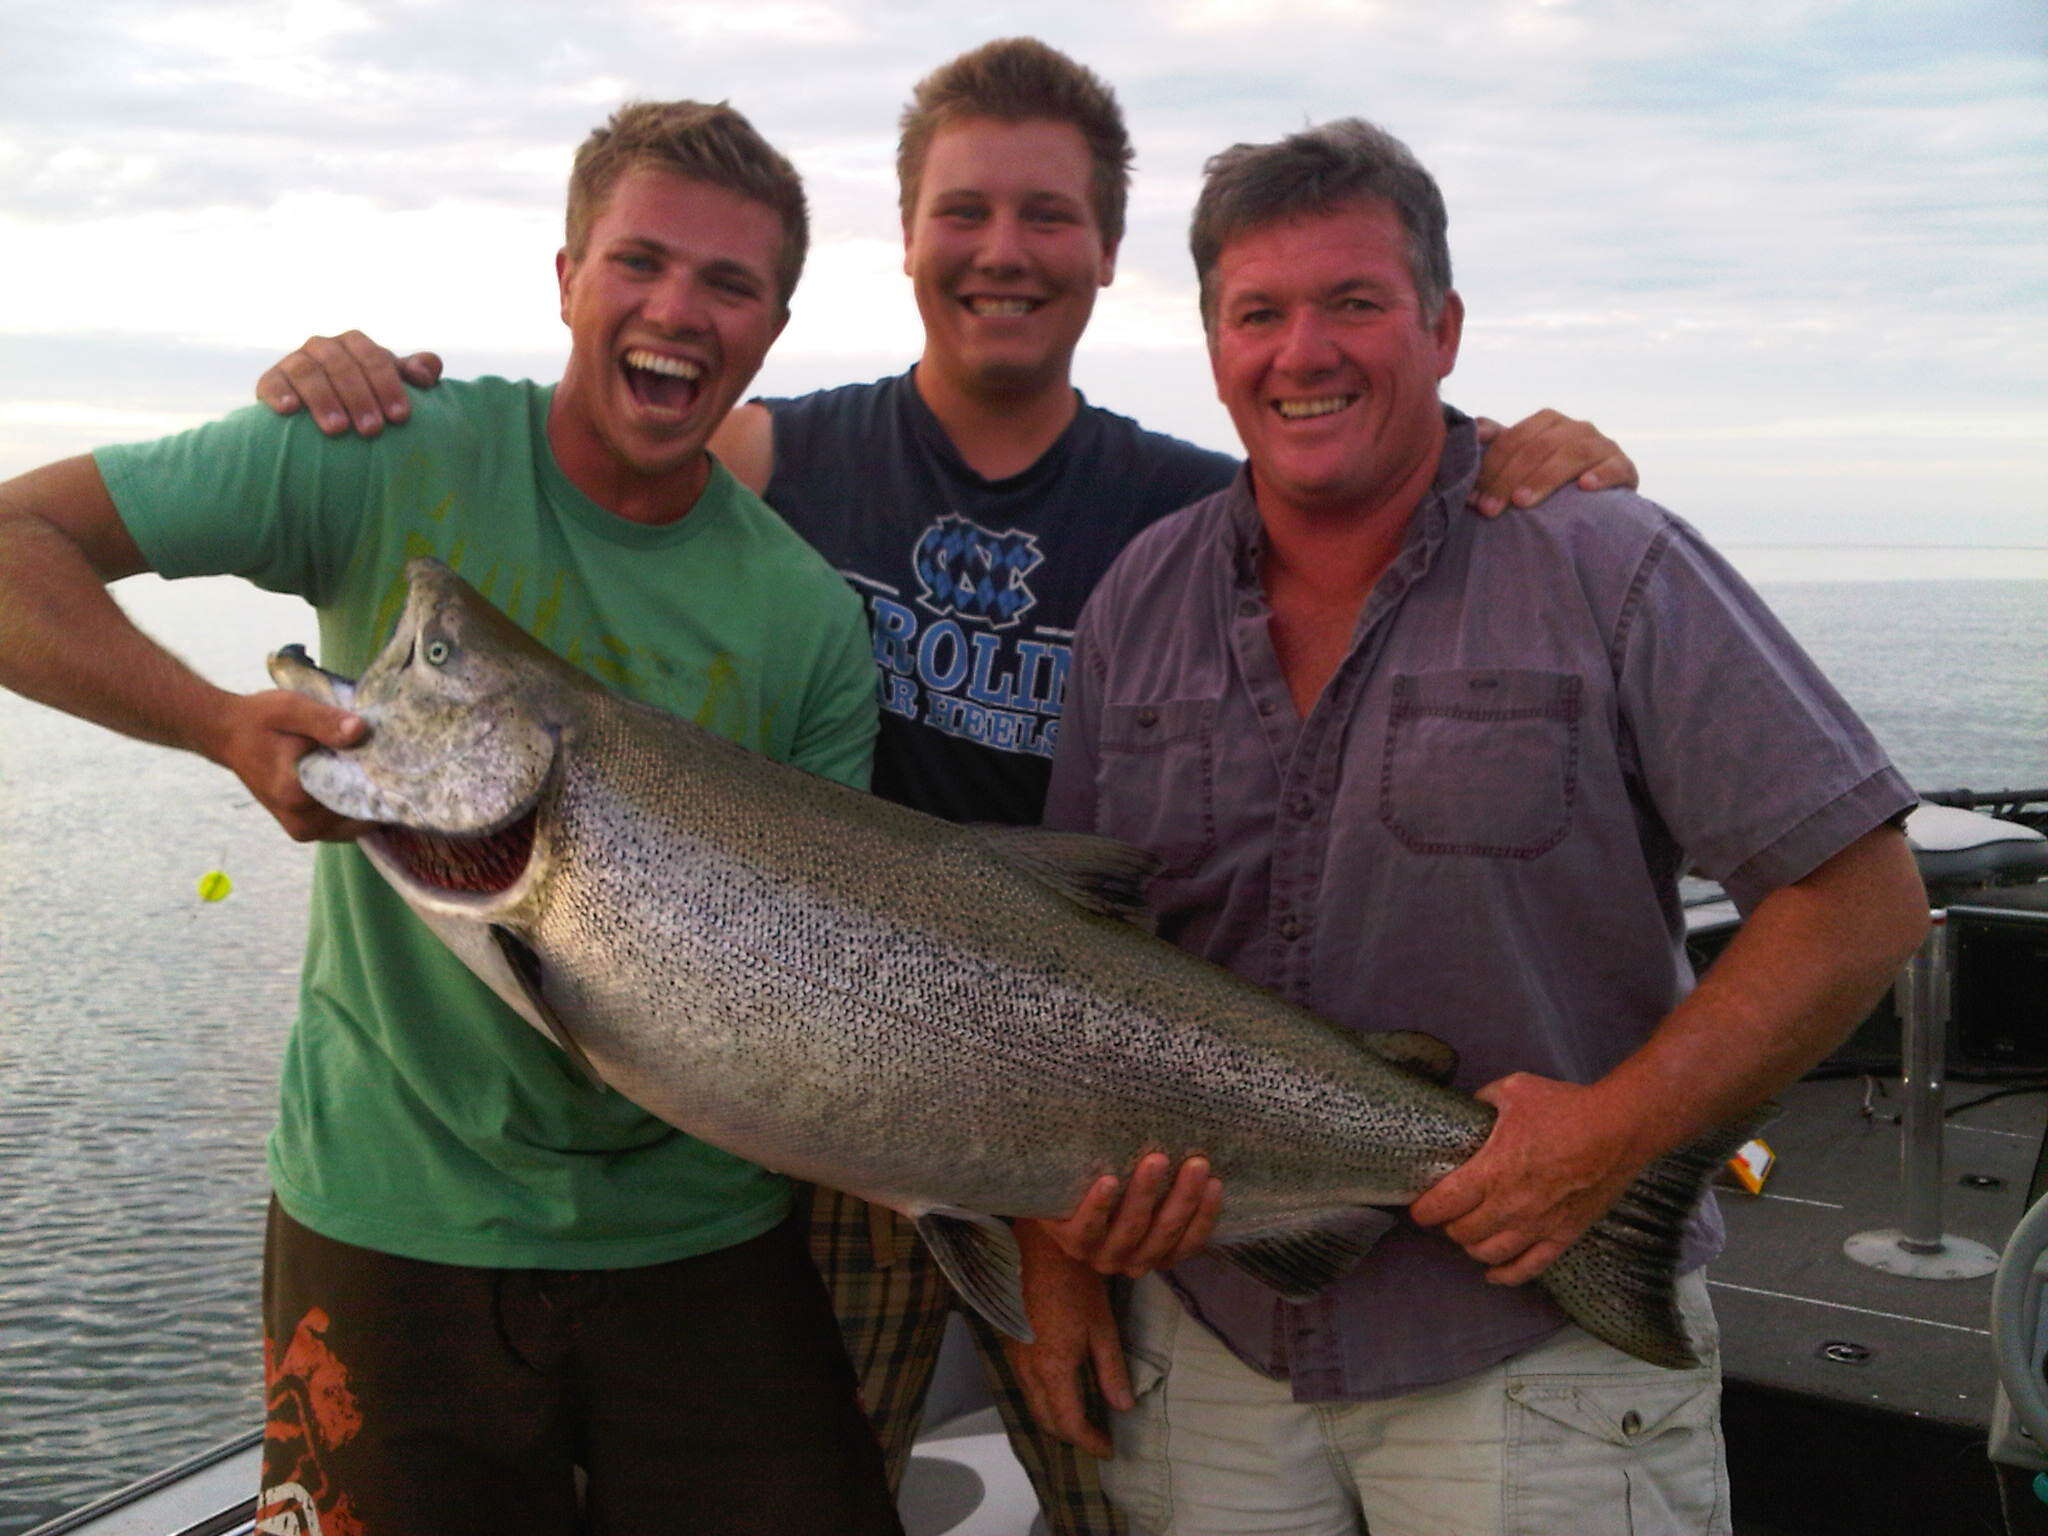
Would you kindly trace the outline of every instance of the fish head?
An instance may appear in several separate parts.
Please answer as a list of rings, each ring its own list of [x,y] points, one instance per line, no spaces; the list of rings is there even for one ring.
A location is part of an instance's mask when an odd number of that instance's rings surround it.
[[[316,748],[299,760],[298,777],[311,797],[342,816],[373,824],[363,841],[380,868],[414,904],[452,911],[511,906],[533,882],[544,859],[547,815],[560,775],[562,750],[599,685],[535,642],[444,564],[422,558],[406,566],[407,599],[391,638],[358,680],[318,669],[297,646],[271,656],[269,670],[278,685],[355,712],[369,727],[364,741],[349,749]]]

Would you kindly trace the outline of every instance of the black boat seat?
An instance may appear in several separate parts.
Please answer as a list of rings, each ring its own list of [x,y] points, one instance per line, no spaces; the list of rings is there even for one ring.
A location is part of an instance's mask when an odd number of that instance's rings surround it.
[[[2048,877],[2048,836],[2027,826],[1960,808],[1923,802],[1907,816],[1904,829],[1921,874],[1931,893],[1950,893],[1982,886],[2021,883]]]

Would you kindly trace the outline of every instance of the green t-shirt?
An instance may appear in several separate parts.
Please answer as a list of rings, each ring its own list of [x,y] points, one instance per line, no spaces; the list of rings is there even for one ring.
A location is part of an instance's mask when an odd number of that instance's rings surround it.
[[[551,649],[627,695],[675,712],[769,756],[864,787],[875,726],[874,671],[860,605],[837,574],[720,465],[689,514],[665,526],[636,525],[593,504],[562,473],[545,438],[552,388],[485,378],[416,395],[412,423],[375,439],[325,439],[303,414],[283,420],[260,406],[163,441],[101,449],[95,458],[124,523],[153,568],[167,577],[227,573],[309,599],[319,611],[321,665],[358,676],[390,631],[403,603],[403,563],[419,555],[440,557]],[[660,1262],[743,1242],[781,1220],[791,1197],[785,1180],[666,1126],[617,1093],[599,1090],[434,939],[352,844],[320,847],[297,1022],[287,1049],[269,1168],[278,1199],[299,1222],[340,1241],[434,1262],[513,1267],[604,1268]]]

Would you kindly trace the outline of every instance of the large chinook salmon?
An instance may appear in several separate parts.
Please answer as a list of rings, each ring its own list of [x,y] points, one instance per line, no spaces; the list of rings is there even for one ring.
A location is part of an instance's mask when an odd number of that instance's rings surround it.
[[[754,1162],[892,1207],[910,1217],[957,1289],[999,1329],[1028,1339],[1008,1216],[1064,1217],[1094,1179],[1154,1150],[1209,1158],[1226,1194],[1212,1249],[1291,1299],[1314,1294],[1348,1269],[1384,1224],[1371,1208],[1403,1206],[1481,1147],[1494,1111],[1447,1084],[1449,1048],[1420,1034],[1364,1035],[1332,1025],[1145,932],[1137,919],[1148,857],[1108,840],[1027,829],[958,827],[764,759],[675,716],[620,698],[531,639],[444,566],[424,559],[408,566],[409,595],[392,639],[357,683],[320,671],[295,647],[270,659],[279,684],[351,709],[371,725],[362,746],[308,754],[299,775],[312,796],[342,815],[377,824],[361,844],[382,875],[473,970],[589,1073],[663,1119]],[[1539,1281],[1588,1332],[1657,1365],[1696,1363],[1672,1294],[1681,1227],[1711,1172],[1745,1133],[1732,1131],[1654,1164],[1612,1213],[1557,1259]]]

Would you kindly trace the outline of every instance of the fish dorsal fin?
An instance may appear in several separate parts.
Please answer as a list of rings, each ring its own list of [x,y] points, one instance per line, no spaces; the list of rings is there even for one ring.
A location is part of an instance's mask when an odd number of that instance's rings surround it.
[[[1449,1085],[1458,1065],[1459,1057],[1455,1049],[1435,1036],[1418,1031],[1363,1032],[1361,1041],[1375,1053],[1441,1085]]]
[[[1359,1207],[1241,1234],[1212,1244],[1210,1251],[1290,1301],[1308,1300],[1348,1272],[1381,1237],[1397,1223],[1396,1214],[1373,1207]]]
[[[1021,1290],[1021,1256],[1013,1233],[1006,1223],[994,1217],[955,1209],[936,1209],[916,1218],[916,1230],[956,1291],[998,1331],[1027,1344],[1034,1338],[1026,1316]]]
[[[539,954],[503,925],[493,924],[488,929],[493,942],[535,1014],[546,1026],[550,1036],[592,1085],[601,1090],[609,1087],[542,993],[543,969]]]
[[[1116,840],[1094,835],[1020,826],[976,825],[969,829],[1001,859],[1092,912],[1129,921],[1150,931],[1153,922],[1144,902],[1144,886],[1160,865],[1153,854]]]

